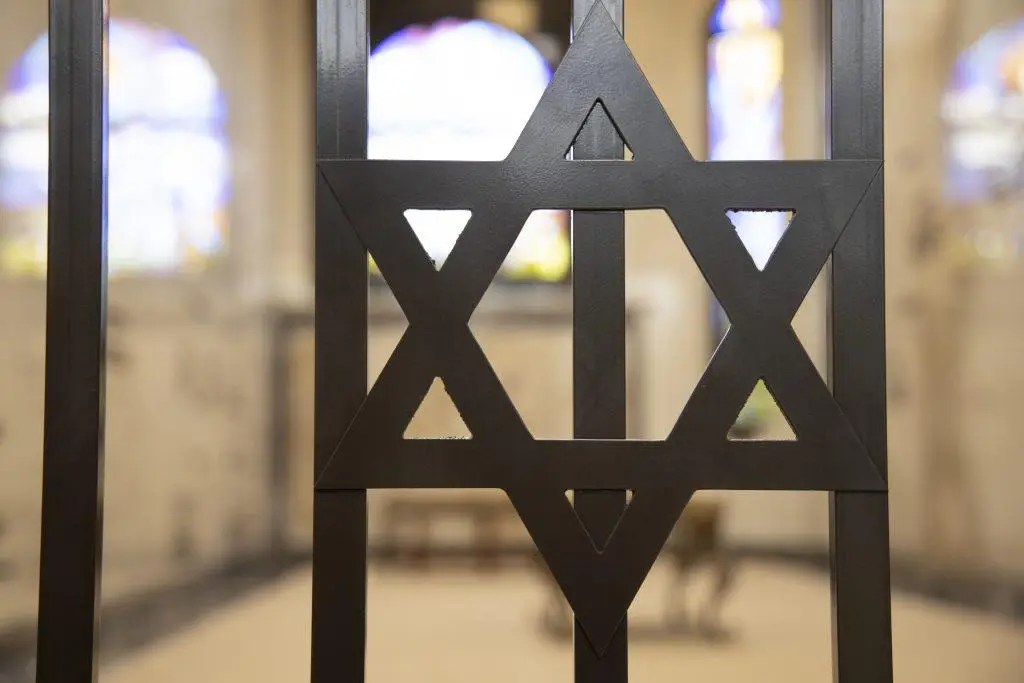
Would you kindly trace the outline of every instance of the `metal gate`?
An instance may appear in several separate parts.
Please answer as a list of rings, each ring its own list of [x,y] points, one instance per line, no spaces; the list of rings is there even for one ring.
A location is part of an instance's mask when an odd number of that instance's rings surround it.
[[[367,488],[501,488],[507,493],[574,611],[576,680],[585,683],[627,680],[627,609],[692,493],[702,489],[830,490],[834,669],[837,683],[886,683],[892,680],[886,468],[882,136],[882,0],[830,0],[831,160],[799,162],[695,162],[622,40],[624,0],[573,0],[574,41],[509,157],[497,162],[367,161],[367,0],[317,0],[316,179],[316,391],[312,678],[315,683],[365,680]],[[101,533],[104,352],[106,92],[104,61],[105,0],[51,0],[51,123],[43,521],[37,677],[43,683],[93,681]],[[624,209],[665,209],[731,321],[731,327],[667,439],[660,441],[625,440]],[[466,323],[534,208],[569,209],[573,212],[574,346],[574,440],[541,442],[529,434]],[[372,256],[407,316],[409,327],[372,390],[367,391],[367,253]],[[829,386],[822,382],[789,324],[815,278],[830,257]],[[755,383],[765,379],[796,432],[796,442],[740,442],[726,438],[733,419]],[[403,440],[403,430],[435,377],[441,377],[473,436],[466,441]],[[725,216],[728,210],[791,210],[795,217],[763,272],[754,266]],[[401,214],[408,209],[471,209],[472,217],[441,270],[436,270]],[[598,104],[607,116],[589,117]],[[623,140],[635,155],[625,161]]]

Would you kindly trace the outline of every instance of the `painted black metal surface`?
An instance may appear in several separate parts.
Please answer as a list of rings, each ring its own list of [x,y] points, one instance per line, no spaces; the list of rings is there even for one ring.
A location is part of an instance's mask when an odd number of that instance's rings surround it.
[[[314,599],[314,681],[362,680],[365,627],[365,490],[369,488],[501,488],[507,493],[570,603],[577,623],[577,681],[626,680],[624,616],[693,491],[701,489],[776,489],[833,491],[832,535],[834,570],[836,670],[841,683],[891,680],[887,568],[881,159],[881,1],[840,1],[833,19],[833,160],[817,162],[695,162],[622,40],[622,3],[576,0],[576,38],[508,158],[494,162],[366,161],[365,157],[365,8],[361,2],[320,0],[317,207],[317,522]],[[643,441],[624,439],[622,210],[665,209],[732,324],[667,439]],[[539,208],[573,209],[575,440],[539,441],[530,434],[468,327],[469,319],[532,211]],[[365,253],[371,253],[410,324],[369,394],[365,389]],[[790,322],[828,257],[833,256],[830,392],[797,339]],[[792,425],[797,441],[730,441],[727,434],[750,391],[762,378]],[[406,440],[405,428],[436,377],[440,377],[473,436],[466,440]],[[473,215],[442,268],[437,271],[402,215],[406,209],[469,209]],[[791,210],[794,219],[763,271],[755,266],[726,217],[729,210]],[[325,142],[341,131],[350,136],[347,153]],[[351,118],[333,119],[341,101]],[[633,160],[622,161],[622,142],[632,149]],[[563,493],[575,489],[575,507]]]
[[[346,220],[325,181],[318,175],[315,194],[316,210],[315,243],[315,472],[322,470],[366,394],[367,255],[353,231],[339,228]],[[317,492],[314,497],[313,601],[312,614],[312,680],[319,683],[363,680],[365,636],[367,515],[365,490]],[[316,153],[319,158],[365,158],[367,146],[367,61],[368,57],[367,0],[316,0]]]
[[[50,0],[50,112],[47,298],[42,525],[36,679],[42,683],[85,683],[94,679],[99,590],[102,518],[102,484],[105,358],[106,206],[106,81],[105,58],[106,3],[102,0]]]
[[[884,222],[883,179],[881,170],[833,252],[831,272],[830,351],[829,375],[833,393],[862,440],[864,447],[882,476],[887,476],[884,274]],[[889,682],[893,678],[892,664],[888,492],[836,492],[830,496],[830,521],[834,674],[838,683]],[[831,157],[845,159],[882,158],[883,152],[883,12],[881,0],[837,0],[830,4]]]
[[[352,411],[353,385],[344,411],[324,411],[339,376],[318,372],[323,346],[317,346],[318,424],[337,435],[332,444],[317,441],[317,499],[380,487],[497,487],[505,490],[570,603],[582,637],[578,641],[578,681],[626,680],[624,615],[692,493],[701,488],[813,489],[834,491],[834,553],[837,569],[837,666],[843,681],[887,681],[888,589],[878,572],[889,563],[885,532],[884,369],[882,278],[881,145],[870,136],[881,118],[881,23],[880,0],[849,0],[835,15],[834,79],[839,87],[835,120],[836,160],[821,162],[695,162],[622,41],[622,4],[578,0],[575,10],[591,8],[541,101],[506,160],[498,162],[369,161],[321,155],[317,164],[318,241],[340,241],[342,232],[358,236],[342,260],[317,252],[317,278],[333,279],[371,252],[410,324],[373,388]],[[658,441],[625,440],[623,361],[623,209],[665,209],[732,324],[668,438]],[[539,440],[531,436],[467,325],[470,316],[507,255],[530,211],[541,208],[572,209],[573,221],[575,439]],[[833,253],[833,393],[828,390],[793,331],[792,319],[822,267]],[[797,435],[797,441],[730,441],[727,435],[746,397],[763,378]],[[404,432],[435,376],[442,379],[473,436],[465,440],[403,439]],[[409,209],[469,209],[473,215],[443,267],[437,271],[401,213]],[[792,211],[796,215],[763,271],[757,269],[725,215],[730,210]],[[342,334],[333,317],[366,298],[365,285],[353,280],[351,288],[317,294],[317,339]],[[360,338],[343,351],[366,353],[366,316],[346,333]],[[367,523],[363,512],[336,526],[346,541]],[[329,564],[343,546],[317,536],[317,555]],[[860,550],[870,570],[866,583],[850,574]],[[634,153],[633,161],[621,161],[624,140]],[[876,665],[854,664],[858,655],[879,660]],[[575,508],[563,494],[577,489]]]
[[[573,291],[573,396],[574,437],[580,439],[621,439],[627,437],[625,295],[625,216],[623,211],[573,211],[572,216]],[[584,622],[573,617],[575,678],[583,683],[614,683],[628,678],[627,620],[621,620],[604,650],[593,647]],[[596,547],[603,547],[610,538],[627,505],[627,490],[580,490],[574,491],[572,504],[580,525]],[[602,107],[595,106],[577,134],[569,154],[573,160],[597,159],[618,160],[624,158],[623,140]],[[619,35],[623,34],[623,0],[573,0],[573,34],[579,31],[594,5],[604,3]],[[532,503],[545,504],[545,500],[525,495],[519,496],[517,508],[521,517],[539,519],[548,513]]]

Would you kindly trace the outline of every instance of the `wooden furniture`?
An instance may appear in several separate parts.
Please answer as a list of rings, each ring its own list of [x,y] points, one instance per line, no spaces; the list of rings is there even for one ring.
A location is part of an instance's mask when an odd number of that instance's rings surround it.
[[[439,495],[435,492],[405,492],[401,495],[391,495],[383,502],[381,514],[381,535],[378,545],[381,557],[390,561],[425,568],[442,555],[467,557],[477,569],[490,570],[498,566],[507,546],[503,531],[517,519],[515,511],[505,497],[498,492],[464,492],[464,496],[451,491]],[[472,533],[468,544],[454,545],[435,535],[438,524],[452,521],[469,523]]]

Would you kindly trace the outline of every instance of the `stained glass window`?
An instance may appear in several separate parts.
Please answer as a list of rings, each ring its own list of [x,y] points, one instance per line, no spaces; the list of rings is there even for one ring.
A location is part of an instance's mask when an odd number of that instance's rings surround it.
[[[133,273],[159,274],[201,269],[224,249],[227,232],[226,206],[230,187],[229,152],[225,131],[226,102],[210,65],[183,38],[170,31],[123,19],[111,20],[109,64],[108,255],[110,275]],[[4,271],[16,274],[45,273],[48,145],[48,39],[43,34],[30,46],[10,72],[0,104],[0,255]]]
[[[547,61],[532,44],[515,32],[481,20],[444,19],[429,26],[411,26],[389,37],[374,50],[369,61],[369,157],[379,159],[499,160],[507,156],[553,75]],[[567,214],[563,211],[538,211],[531,215],[500,272],[504,280],[562,282],[571,267]],[[440,266],[469,218],[467,212],[411,209],[406,216],[431,258]]]
[[[1024,189],[1024,19],[992,29],[959,57],[955,65],[943,102],[943,117],[948,128],[946,182],[946,194],[955,201],[969,203],[989,200],[1001,193],[1011,193]]]

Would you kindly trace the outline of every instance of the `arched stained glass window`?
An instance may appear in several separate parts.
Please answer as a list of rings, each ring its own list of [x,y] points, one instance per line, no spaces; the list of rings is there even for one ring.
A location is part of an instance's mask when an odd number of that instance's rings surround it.
[[[946,180],[946,194],[952,200],[963,203],[985,202],[1003,194],[1024,191],[1024,18],[993,29],[960,55],[956,63],[944,97],[942,114],[948,129]]]
[[[509,153],[549,83],[553,72],[544,57],[527,39],[503,27],[481,20],[444,19],[429,26],[409,26],[381,42],[370,57],[368,68],[369,92],[369,157],[378,159],[501,160]],[[498,275],[506,281],[563,282],[568,276],[571,261],[567,214],[563,211],[540,210],[532,213]],[[469,211],[438,211],[411,208],[405,215],[428,253],[438,266],[443,263],[469,218]]]
[[[159,274],[201,269],[223,250],[227,232],[226,206],[229,190],[229,152],[225,132],[226,103],[210,64],[176,33],[119,18],[110,23],[108,263],[111,275],[137,273]],[[28,49],[10,72],[0,103],[0,254],[3,270],[16,274],[45,273],[48,145],[48,38],[43,34]]]

